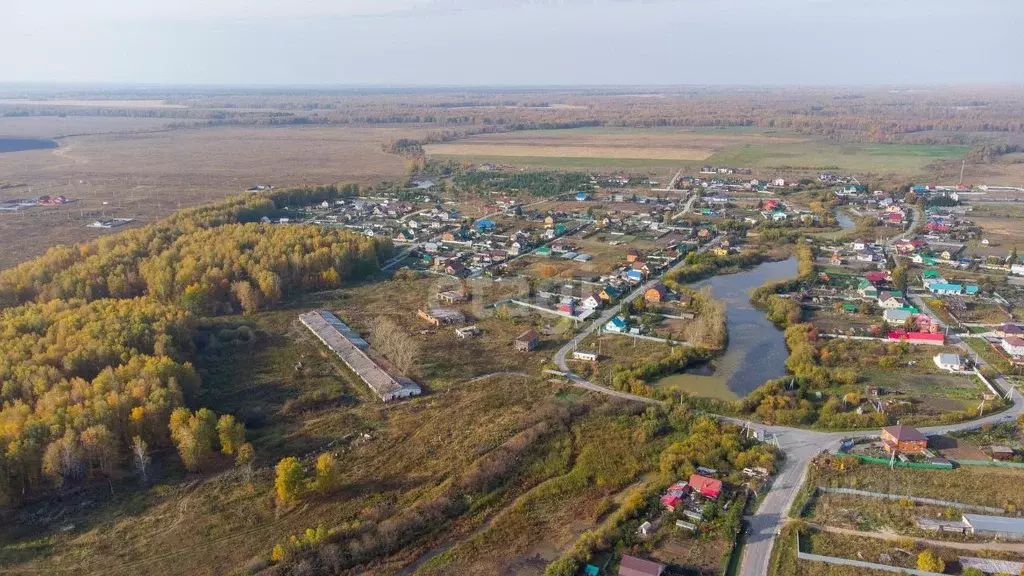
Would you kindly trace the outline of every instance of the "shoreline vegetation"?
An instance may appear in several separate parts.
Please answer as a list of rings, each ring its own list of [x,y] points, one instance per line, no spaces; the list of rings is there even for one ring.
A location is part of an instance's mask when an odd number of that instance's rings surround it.
[[[648,369],[622,372],[622,379],[615,382],[616,389],[666,400],[684,400],[694,407],[708,412],[749,419],[765,423],[828,430],[850,430],[881,427],[893,423],[893,417],[912,425],[950,424],[978,418],[978,409],[950,411],[939,415],[889,414],[874,412],[859,414],[846,407],[858,397],[858,374],[855,369],[822,362],[828,355],[839,357],[852,354],[866,345],[861,343],[841,341],[822,344],[814,325],[801,323],[802,311],[799,302],[785,295],[797,292],[814,279],[814,248],[800,241],[791,251],[798,261],[797,277],[786,280],[768,282],[753,291],[750,302],[784,333],[789,356],[786,361],[788,374],[784,377],[768,380],[743,398],[732,402],[689,395],[676,391],[663,392],[654,389],[649,382],[700,363],[713,360],[715,353],[683,355],[676,352]],[[720,259],[722,263],[714,264],[715,260],[697,260],[666,281],[672,288],[681,289],[680,280],[695,282],[710,276],[744,270],[773,259],[761,251]],[[884,362],[895,365],[907,351],[907,345],[892,343],[870,353]],[[999,411],[1007,406],[999,400],[994,400],[987,412]],[[829,392],[835,386],[847,391],[840,398]]]

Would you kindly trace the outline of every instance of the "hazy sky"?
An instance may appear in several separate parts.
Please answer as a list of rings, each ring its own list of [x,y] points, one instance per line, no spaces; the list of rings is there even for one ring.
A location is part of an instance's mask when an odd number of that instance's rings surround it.
[[[0,81],[237,84],[571,85],[576,84],[1024,84],[1024,47],[1018,26],[1024,21],[1024,0],[268,0],[0,0]]]

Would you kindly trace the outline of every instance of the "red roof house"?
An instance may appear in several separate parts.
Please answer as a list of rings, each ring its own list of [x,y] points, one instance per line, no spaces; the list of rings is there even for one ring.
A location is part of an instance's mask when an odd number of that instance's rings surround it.
[[[666,494],[660,498],[661,503],[670,511],[674,511],[679,505],[682,501],[682,498],[670,494]]]
[[[722,481],[695,474],[689,477],[689,486],[703,496],[714,499],[717,499],[721,492],[722,488]]]
[[[888,280],[889,276],[887,272],[878,271],[866,272],[863,277],[867,280],[873,284],[877,284]]]
[[[945,340],[944,334],[940,333],[910,332],[896,331],[898,332],[890,332],[887,337],[891,340],[905,340],[910,343],[923,344],[931,344],[940,345],[944,344]]]

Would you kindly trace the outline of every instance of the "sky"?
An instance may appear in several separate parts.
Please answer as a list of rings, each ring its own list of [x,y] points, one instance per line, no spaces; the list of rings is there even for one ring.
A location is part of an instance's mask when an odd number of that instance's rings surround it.
[[[524,86],[721,84],[728,85],[815,85],[1024,84],[1024,44],[1016,27],[1024,18],[1023,0],[0,0],[0,82],[244,85],[470,85]]]

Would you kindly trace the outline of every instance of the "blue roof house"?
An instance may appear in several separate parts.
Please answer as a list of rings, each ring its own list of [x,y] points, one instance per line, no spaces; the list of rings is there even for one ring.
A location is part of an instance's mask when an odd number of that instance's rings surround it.
[[[624,319],[619,316],[615,316],[605,325],[605,331],[619,333],[626,332],[627,328],[627,325]]]

